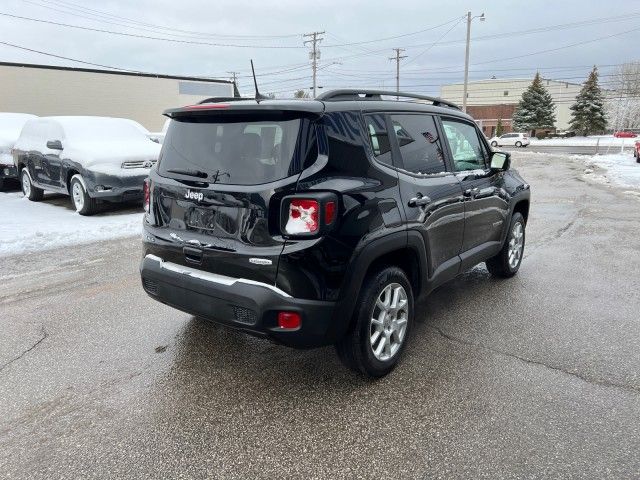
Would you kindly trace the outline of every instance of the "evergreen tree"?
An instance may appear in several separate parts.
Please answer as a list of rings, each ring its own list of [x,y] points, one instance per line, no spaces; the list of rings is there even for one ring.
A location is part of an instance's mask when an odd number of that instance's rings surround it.
[[[598,71],[596,66],[594,66],[576,99],[576,101],[570,108],[572,112],[572,119],[570,123],[571,128],[583,136],[603,132],[606,127],[604,100],[602,92],[598,82]]]
[[[503,125],[502,120],[501,118],[498,118],[496,127],[495,136],[500,137],[503,133],[504,129]]]
[[[522,130],[526,131],[540,129],[554,128],[555,120],[555,107],[552,97],[545,88],[539,73],[536,73],[533,82],[523,94],[521,99],[514,113],[513,120],[516,130]]]

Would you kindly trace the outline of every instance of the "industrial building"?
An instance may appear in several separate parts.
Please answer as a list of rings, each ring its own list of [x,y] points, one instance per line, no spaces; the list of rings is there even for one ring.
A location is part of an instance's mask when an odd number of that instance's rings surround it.
[[[205,98],[215,96],[233,96],[234,84],[230,81],[205,78],[176,76],[42,65],[0,62],[0,111],[8,112],[29,113],[41,116],[66,115],[91,115],[129,118],[137,121],[152,131],[160,130],[165,119],[162,115],[164,109],[195,103]]]
[[[525,79],[492,79],[473,81],[468,82],[467,97],[467,112],[472,115],[487,137],[491,137],[495,134],[497,122],[501,118],[504,134],[513,130],[512,119],[516,106],[521,99],[524,91],[531,85],[533,78]],[[583,85],[569,82],[547,79],[543,79],[543,84],[552,97],[555,105],[556,123],[554,127],[558,130],[568,130],[571,117],[570,108]],[[463,101],[463,83],[441,86],[441,98],[462,105]]]

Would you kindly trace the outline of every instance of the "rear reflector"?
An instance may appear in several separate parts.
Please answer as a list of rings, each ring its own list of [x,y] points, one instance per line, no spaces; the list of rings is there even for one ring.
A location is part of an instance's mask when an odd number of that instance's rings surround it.
[[[289,208],[289,216],[285,228],[286,233],[293,234],[312,234],[317,232],[319,228],[319,201],[310,199],[299,199],[295,198],[290,201]]]
[[[330,201],[324,204],[324,224],[326,225],[330,225],[335,220],[336,210],[336,204],[334,201]]]
[[[301,323],[301,318],[299,313],[293,312],[278,312],[278,327],[284,329],[296,329],[300,327]]]

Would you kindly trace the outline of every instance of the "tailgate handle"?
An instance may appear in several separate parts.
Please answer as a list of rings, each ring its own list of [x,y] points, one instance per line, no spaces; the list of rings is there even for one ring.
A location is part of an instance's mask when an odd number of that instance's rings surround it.
[[[203,257],[203,253],[202,249],[187,246],[183,247],[183,252],[185,256],[186,261],[190,263],[201,265]]]

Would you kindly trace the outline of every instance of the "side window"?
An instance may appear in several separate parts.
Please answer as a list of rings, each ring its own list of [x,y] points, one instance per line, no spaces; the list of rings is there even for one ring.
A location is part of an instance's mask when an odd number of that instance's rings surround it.
[[[444,119],[442,120],[445,133],[453,158],[454,164],[456,171],[461,171],[481,169],[485,169],[488,161],[488,153],[485,146],[480,140],[476,128],[469,124],[454,120]]]
[[[392,115],[391,119],[395,134],[400,148],[404,169],[413,173],[426,174],[440,173],[446,171],[443,152],[433,116],[421,114],[407,114],[405,115]]]
[[[371,146],[373,153],[377,160],[385,164],[390,165],[392,164],[391,151],[389,138],[386,126],[385,118],[383,114],[373,114],[371,115],[365,115],[365,122],[370,141]]]

